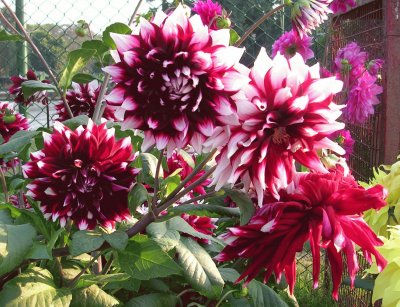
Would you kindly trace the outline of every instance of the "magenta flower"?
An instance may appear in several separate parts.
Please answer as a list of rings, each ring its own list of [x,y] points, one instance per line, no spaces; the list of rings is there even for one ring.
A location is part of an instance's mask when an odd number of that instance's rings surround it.
[[[339,288],[343,271],[343,265],[342,254],[346,257],[348,270],[352,287],[358,267],[355,243],[359,246],[363,252],[366,259],[370,262],[373,254],[381,271],[385,267],[386,261],[374,247],[383,244],[362,218],[362,213],[370,208],[379,209],[385,206],[385,189],[379,185],[366,189],[359,186],[352,176],[344,176],[342,170],[336,170],[328,174],[299,174],[295,179],[293,189],[281,192],[281,202],[265,203],[263,207],[259,209],[247,225],[230,228],[223,237],[228,245],[223,250],[217,257],[217,261],[229,261],[239,258],[248,259],[248,266],[236,282],[246,279],[245,284],[249,283],[261,270],[265,269],[264,282],[268,281],[273,271],[279,280],[284,272],[292,294],[294,288],[296,276],[296,252],[302,251],[304,243],[309,240],[313,259],[313,275],[314,287],[318,287],[318,278],[320,270],[320,248],[326,249],[332,272],[333,288],[333,296],[337,301]]]
[[[298,53],[306,60],[314,57],[314,53],[310,48],[312,44],[312,38],[306,35],[304,35],[301,37],[296,34],[293,30],[284,33],[278,40],[276,40],[272,47],[272,56],[275,57],[278,52],[279,52],[289,58],[293,56]]]
[[[354,82],[356,82],[351,88],[346,103],[346,107],[343,111],[344,116],[346,120],[352,123],[361,124],[365,122],[369,117],[369,116],[374,114],[374,105],[380,104],[380,99],[376,96],[383,92],[383,88],[377,84],[376,85],[377,78],[373,76],[366,71]]]
[[[15,112],[12,107],[8,104],[4,102],[0,102],[0,134],[4,141],[4,142],[8,142],[11,137],[17,132],[23,130],[28,130],[29,126],[28,121],[24,116],[19,113]]]
[[[380,71],[382,68],[384,64],[384,60],[380,59],[374,59],[376,60],[372,60],[367,63],[366,67],[369,73],[374,76],[377,76]]]
[[[67,220],[73,220],[79,229],[93,229],[98,224],[108,228],[114,228],[115,222],[131,218],[128,208],[128,194],[138,170],[128,166],[134,157],[132,150],[131,141],[129,137],[117,141],[114,136],[114,128],[107,129],[105,123],[97,126],[91,120],[85,128],[81,126],[73,131],[59,122],[55,122],[53,134],[44,133],[44,148],[40,151],[31,153],[31,161],[23,166],[23,171],[26,178],[35,179],[27,186],[28,190],[26,195],[40,202],[40,208],[46,219],[59,220],[62,227],[66,224]]]
[[[199,0],[195,2],[192,10],[199,15],[204,25],[208,26],[211,30],[217,30],[219,29],[217,25],[217,17],[221,16],[222,14],[222,7],[219,3],[215,2],[215,3],[211,0]]]
[[[311,33],[311,31],[315,29],[326,20],[328,19],[327,15],[332,12],[330,11],[329,6],[332,0],[285,0],[285,2],[291,6],[291,15],[292,25],[295,32],[301,36],[307,33]]]
[[[32,102],[39,102],[45,105],[48,103],[48,96],[46,91],[37,92],[31,96],[25,99],[23,95],[22,88],[22,83],[29,80],[39,80],[35,73],[31,70],[28,70],[26,77],[20,76],[22,75],[9,77],[14,84],[9,88],[9,93],[15,95],[14,102],[28,105]],[[50,84],[50,80],[41,80],[41,82]]]
[[[118,116],[123,119],[122,127],[143,130],[145,135],[142,149],[146,150],[155,144],[158,149],[168,148],[169,155],[176,148],[182,148],[189,144],[199,151],[204,140],[211,135],[216,127],[237,122],[232,96],[248,82],[248,77],[240,73],[236,68],[241,67],[238,62],[244,50],[229,46],[229,29],[218,30],[209,32],[207,26],[204,26],[198,15],[187,18],[180,4],[169,16],[159,11],[151,23],[142,19],[139,35],[127,35],[111,34],[117,46],[119,62],[103,69],[110,74],[117,85],[107,97],[108,103],[119,107]]]
[[[333,0],[329,8],[331,9],[334,14],[340,13],[344,13],[348,11],[349,9],[354,7],[357,5],[357,1],[355,0]]]
[[[267,187],[274,196],[279,197],[279,188],[285,188],[292,181],[294,173],[294,160],[315,171],[326,172],[317,154],[317,150],[323,148],[330,149],[340,154],[344,154],[344,150],[328,138],[331,133],[344,128],[344,124],[335,121],[341,114],[340,107],[332,102],[333,95],[339,92],[343,83],[334,77],[321,79],[319,75],[319,65],[310,67],[305,64],[303,59],[299,54],[289,59],[279,54],[272,60],[267,55],[263,48],[256,60],[250,73],[251,83],[243,88],[243,93],[236,95],[236,103],[240,124],[226,129],[218,128],[212,138],[206,142],[205,146],[223,146],[217,160],[217,167],[214,173],[214,182],[217,190],[225,184],[235,184],[239,177],[247,187],[252,185],[257,193],[259,206],[262,204],[263,192]]]
[[[331,139],[337,142],[340,146],[344,148],[345,152],[344,157],[349,160],[351,154],[353,153],[353,147],[355,142],[353,139],[349,130],[342,130],[334,133],[330,136]]]
[[[94,111],[95,107],[100,91],[101,87],[96,79],[90,82],[85,84],[72,83],[72,89],[67,91],[66,95],[66,99],[74,116],[82,115],[86,115],[92,118]],[[70,118],[66,110],[63,102],[62,101],[55,106],[58,116],[57,120],[62,122]],[[103,118],[110,120],[115,120],[114,111],[113,107],[107,106],[103,114]]]
[[[207,217],[202,217],[194,215],[182,214],[181,217],[192,227],[197,231],[204,234],[209,235],[213,235],[213,231],[216,227],[211,218]],[[204,239],[196,238],[192,236],[188,235],[185,236],[191,237],[200,243],[206,244],[210,243],[208,239]]]
[[[340,73],[344,77],[349,74],[352,79],[357,78],[359,74],[365,70],[365,64],[368,58],[368,54],[360,49],[357,43],[351,42],[337,52],[334,62],[334,70]]]

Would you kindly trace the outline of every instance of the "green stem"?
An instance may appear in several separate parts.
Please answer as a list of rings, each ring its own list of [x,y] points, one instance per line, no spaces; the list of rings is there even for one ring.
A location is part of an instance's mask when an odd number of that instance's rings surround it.
[[[215,307],[219,307],[220,305],[225,299],[228,295],[234,292],[236,292],[239,290],[231,290],[227,292],[226,292],[218,302],[215,306]]]
[[[8,193],[7,184],[5,179],[5,175],[1,166],[0,167],[0,180],[2,185],[5,201],[7,204],[9,201],[9,197]]]

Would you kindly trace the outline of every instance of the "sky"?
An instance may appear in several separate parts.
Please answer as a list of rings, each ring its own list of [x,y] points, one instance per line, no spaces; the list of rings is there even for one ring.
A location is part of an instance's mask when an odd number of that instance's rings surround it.
[[[54,0],[24,0],[25,22],[31,24],[43,24],[47,23],[70,24],[82,19],[91,24],[91,28],[94,33],[103,31],[106,26],[115,22],[122,22],[127,23],[139,0]],[[150,5],[144,1],[142,3],[139,12],[146,12],[152,6],[158,5],[159,1],[155,0]],[[15,5],[15,0],[9,0],[8,3],[14,7]]]

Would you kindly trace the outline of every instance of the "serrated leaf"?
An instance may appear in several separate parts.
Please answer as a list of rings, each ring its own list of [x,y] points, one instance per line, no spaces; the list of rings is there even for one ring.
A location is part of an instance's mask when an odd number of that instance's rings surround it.
[[[149,193],[148,192],[144,185],[140,183],[137,183],[128,194],[128,205],[131,213],[133,214],[137,211],[135,210],[146,201],[148,200]]]
[[[54,283],[53,278],[48,270],[37,267],[35,267],[19,275],[6,283],[0,293],[0,306],[5,307],[31,307],[34,301],[37,306],[69,307],[72,297],[70,290],[66,288],[57,289]]]
[[[124,289],[133,292],[138,292],[139,289],[141,285],[141,281],[130,277],[129,279],[122,281],[116,281],[108,283],[102,288],[105,290],[115,290]]]
[[[3,41],[22,41],[25,39],[21,36],[16,34],[11,34],[7,32],[7,31],[3,29],[4,30],[0,30],[0,42]]]
[[[75,129],[81,125],[87,125],[89,118],[87,115],[80,115],[73,118],[71,118],[62,122],[63,124],[71,129]]]
[[[171,250],[176,247],[176,245],[179,243],[180,237],[178,230],[168,229],[168,224],[165,222],[162,223],[151,223],[146,229],[146,233],[152,237],[161,247],[166,252]]]
[[[82,48],[96,50],[96,52],[95,56],[98,57],[99,60],[102,61],[104,53],[105,53],[110,50],[109,49],[109,48],[103,41],[99,40],[90,40],[82,43]]]
[[[38,242],[34,242],[31,248],[26,256],[26,259],[45,259],[52,260],[53,258],[51,254],[49,252],[46,244]]]
[[[24,146],[31,143],[32,138],[33,138],[42,132],[38,131],[27,131],[23,130],[17,132],[11,137],[9,141],[0,145],[0,155],[2,155],[6,154],[10,152],[19,152],[20,149]]]
[[[103,237],[111,246],[112,247],[118,250],[124,250],[126,247],[127,246],[129,237],[128,236],[124,231],[117,230],[109,234],[105,233],[104,235],[103,233]]]
[[[75,232],[72,236],[72,240],[69,249],[72,256],[77,256],[81,254],[90,252],[95,250],[99,248],[103,244],[105,240],[101,234],[91,231],[82,230]]]
[[[73,76],[78,73],[81,69],[85,67],[90,60],[95,54],[97,50],[89,49],[79,49],[71,51],[68,55],[68,59],[66,67],[63,72],[60,80],[59,84],[65,93],[67,89],[71,84]]]
[[[57,89],[54,85],[46,83],[44,83],[38,80],[28,80],[23,82],[22,83],[21,85],[24,98],[27,99],[35,93],[39,91],[53,91],[53,92],[57,91]]]
[[[237,190],[227,190],[226,193],[236,204],[239,207],[240,211],[240,225],[246,225],[250,220],[254,214],[255,210],[255,208],[253,202],[249,196],[245,193],[241,191]]]
[[[125,273],[116,273],[112,274],[100,275],[86,274],[82,275],[77,283],[74,287],[74,289],[85,287],[87,287],[94,284],[100,284],[116,282],[122,282],[127,280],[130,279],[130,275],[129,275]]]
[[[159,293],[151,293],[153,294],[148,294],[133,298],[126,303],[125,302],[125,307],[157,307],[174,306],[177,304],[178,300],[177,296],[175,294]]]
[[[253,299],[253,304],[255,307],[260,306],[287,307],[289,307],[276,292],[266,285],[256,280],[252,280],[247,287],[248,288],[250,297]]]
[[[158,160],[155,156],[149,153],[141,153],[138,158],[141,162],[142,170],[142,175],[144,175],[146,182],[153,183],[155,177]],[[161,167],[159,177],[163,179],[163,171]]]
[[[218,268],[219,271],[224,281],[228,281],[232,283],[234,283],[240,276],[240,275],[236,270],[231,268],[227,268],[223,267],[224,268]]]
[[[14,225],[10,225],[0,224],[0,276],[11,271],[16,267],[24,260],[26,255],[32,246],[33,244],[33,239],[36,235],[36,231],[30,224]]]
[[[210,256],[198,243],[191,239],[182,237],[180,242],[176,248],[179,263],[183,269],[185,278],[189,282],[191,286],[201,294],[214,299],[218,298],[222,292],[224,282],[218,269]]]
[[[174,175],[172,174],[163,180],[163,184],[165,187],[165,195],[166,197],[172,193],[179,185],[181,183],[181,179],[179,175],[177,174]]]
[[[74,75],[72,79],[72,82],[75,82],[81,84],[85,84],[90,82],[94,80],[102,81],[97,78],[96,77],[89,74],[83,73],[78,73]]]
[[[105,44],[106,45],[112,49],[116,49],[116,46],[113,40],[110,35],[110,33],[127,34],[131,34],[132,30],[129,26],[123,23],[117,22],[107,27],[103,33],[103,35],[102,39]]]
[[[141,280],[148,280],[154,278],[164,277],[180,273],[181,271],[179,267],[168,254],[162,251],[162,250],[156,243],[144,236],[139,236],[132,237],[128,244],[127,248],[123,251],[118,253],[118,262],[122,270],[130,275],[134,278]]]
[[[14,222],[9,211],[10,210],[0,209],[0,224],[7,224],[11,225],[15,223]]]
[[[96,285],[91,285],[90,287],[77,289],[72,291],[73,295],[70,307],[94,307],[105,306],[110,307],[120,305],[118,300],[101,289]]]

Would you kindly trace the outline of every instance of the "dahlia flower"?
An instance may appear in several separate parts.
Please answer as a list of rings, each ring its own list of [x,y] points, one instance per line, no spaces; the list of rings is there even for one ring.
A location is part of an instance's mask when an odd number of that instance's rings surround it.
[[[367,120],[369,116],[374,114],[374,105],[380,104],[380,99],[376,96],[383,92],[383,88],[376,83],[377,79],[366,71],[357,79],[355,84],[351,87],[346,103],[346,107],[343,111],[344,116],[346,120],[352,123],[361,124]]]
[[[357,78],[359,74],[365,70],[365,64],[368,58],[368,54],[360,49],[357,43],[351,42],[337,52],[334,62],[334,70],[339,72],[342,75],[350,74],[350,77]]]
[[[116,44],[118,53],[114,55],[118,63],[103,69],[109,73],[117,84],[107,97],[108,103],[119,108],[117,117],[123,118],[122,127],[144,130],[143,152],[155,144],[158,149],[167,148],[169,156],[175,148],[182,148],[189,144],[199,151],[204,140],[211,135],[216,127],[236,122],[237,119],[231,96],[249,81],[247,76],[240,73],[236,68],[241,66],[238,62],[244,50],[228,46],[230,37],[228,28],[209,32],[208,27],[203,24],[199,16],[194,14],[189,20],[180,4],[169,16],[159,10],[152,22],[142,19],[139,35],[111,34]]]
[[[306,35],[300,37],[292,30],[284,33],[278,40],[276,40],[272,47],[272,56],[274,57],[279,52],[289,58],[293,56],[298,53],[306,60],[314,57],[314,52],[310,49],[312,42],[312,38]]]
[[[8,142],[11,137],[17,132],[23,130],[27,130],[29,127],[28,120],[23,116],[19,113],[15,112],[12,107],[8,104],[4,102],[0,102],[0,134],[4,141],[4,142]]]
[[[217,30],[219,29],[217,25],[217,17],[221,16],[222,14],[222,7],[219,3],[215,2],[215,3],[211,0],[203,0],[205,1],[198,0],[194,5],[192,11],[198,14],[200,17],[204,25],[208,26],[211,30]]]
[[[232,126],[228,129],[217,129],[205,146],[222,146],[220,154],[217,158],[217,167],[214,173],[214,182],[217,190],[226,183],[234,185],[240,176],[246,187],[253,185],[257,193],[259,205],[262,204],[263,191],[267,188],[274,196],[279,197],[278,192],[280,188],[285,188],[292,180],[295,168],[293,164],[294,160],[315,171],[326,172],[317,154],[317,150],[323,148],[330,149],[340,154],[344,154],[344,150],[326,136],[344,128],[344,124],[335,121],[341,114],[340,107],[332,102],[332,97],[342,89],[342,82],[333,77],[321,79],[319,75],[319,65],[310,67],[305,64],[303,58],[297,54],[289,60],[279,54],[272,60],[267,56],[264,47],[258,56],[250,73],[251,83],[243,88],[242,92],[235,96],[240,125]]]
[[[74,116],[82,115],[86,115],[92,118],[101,87],[96,79],[86,84],[79,84],[72,81],[72,89],[67,91],[66,95],[66,99]],[[69,119],[69,116],[66,110],[63,102],[61,102],[55,106],[58,116],[57,121],[63,121]],[[115,120],[113,107],[107,106],[103,114],[103,118],[110,120]]]
[[[35,73],[31,70],[28,70],[26,77],[20,75],[18,76],[14,76],[10,77],[13,84],[9,89],[9,93],[15,95],[14,102],[28,105],[32,102],[39,102],[45,105],[48,103],[48,96],[46,91],[40,91],[27,98],[24,97],[22,90],[22,83],[29,80],[39,80]],[[50,84],[50,80],[40,80],[44,83]]]
[[[24,177],[34,179],[27,187],[28,191],[26,195],[40,202],[40,208],[46,219],[59,220],[62,227],[66,224],[67,220],[72,220],[79,229],[92,229],[98,224],[108,228],[114,228],[115,222],[131,218],[128,208],[128,192],[139,170],[128,167],[134,157],[129,137],[117,141],[114,136],[114,128],[107,129],[105,123],[97,126],[91,120],[85,128],[81,126],[73,131],[59,122],[55,122],[53,134],[44,133],[44,148],[31,154],[31,161],[23,166]]]
[[[382,68],[384,64],[384,60],[380,59],[374,59],[376,60],[372,60],[367,63],[366,67],[369,73],[374,76],[377,76],[379,72]]]
[[[181,217],[192,227],[197,231],[204,234],[209,235],[213,235],[213,231],[211,231],[217,227],[214,224],[212,219],[208,217],[202,217],[194,215],[182,214]],[[183,234],[185,236],[191,237],[200,243],[206,244],[210,243],[208,239],[204,239],[196,238],[192,236]]]
[[[287,191],[281,191],[281,201],[266,204],[258,210],[247,225],[230,228],[223,237],[227,245],[217,257],[217,261],[229,261],[239,258],[249,259],[248,266],[236,282],[246,279],[245,285],[256,277],[261,270],[265,268],[264,283],[268,280],[273,271],[279,280],[284,272],[292,294],[296,276],[296,252],[302,251],[304,243],[309,240],[313,259],[313,277],[314,287],[318,287],[318,278],[320,270],[320,247],[325,249],[331,266],[333,285],[333,297],[337,300],[343,269],[342,253],[346,258],[349,275],[353,287],[356,272],[359,270],[355,245],[359,246],[363,252],[366,259],[371,262],[371,255],[374,255],[380,271],[385,267],[386,261],[375,248],[383,243],[368,226],[362,217],[362,212],[372,208],[379,209],[386,205],[383,199],[385,195],[384,187],[377,185],[366,190],[357,184],[352,176],[344,176],[341,168],[327,174],[313,173],[298,174],[295,179],[293,187]]]
[[[311,30],[315,29],[326,20],[328,19],[327,15],[332,12],[329,8],[329,6],[332,0],[285,0],[285,3],[291,6],[291,15],[292,25],[297,34],[301,36],[307,33],[311,33]]]
[[[344,148],[345,152],[344,157],[348,160],[353,151],[353,147],[355,142],[353,139],[349,130],[342,130],[334,133],[330,136],[331,139],[335,141],[341,146]]]
[[[334,14],[339,13],[344,13],[348,11],[349,9],[354,7],[357,5],[357,1],[355,0],[333,0],[329,8],[331,9]]]

